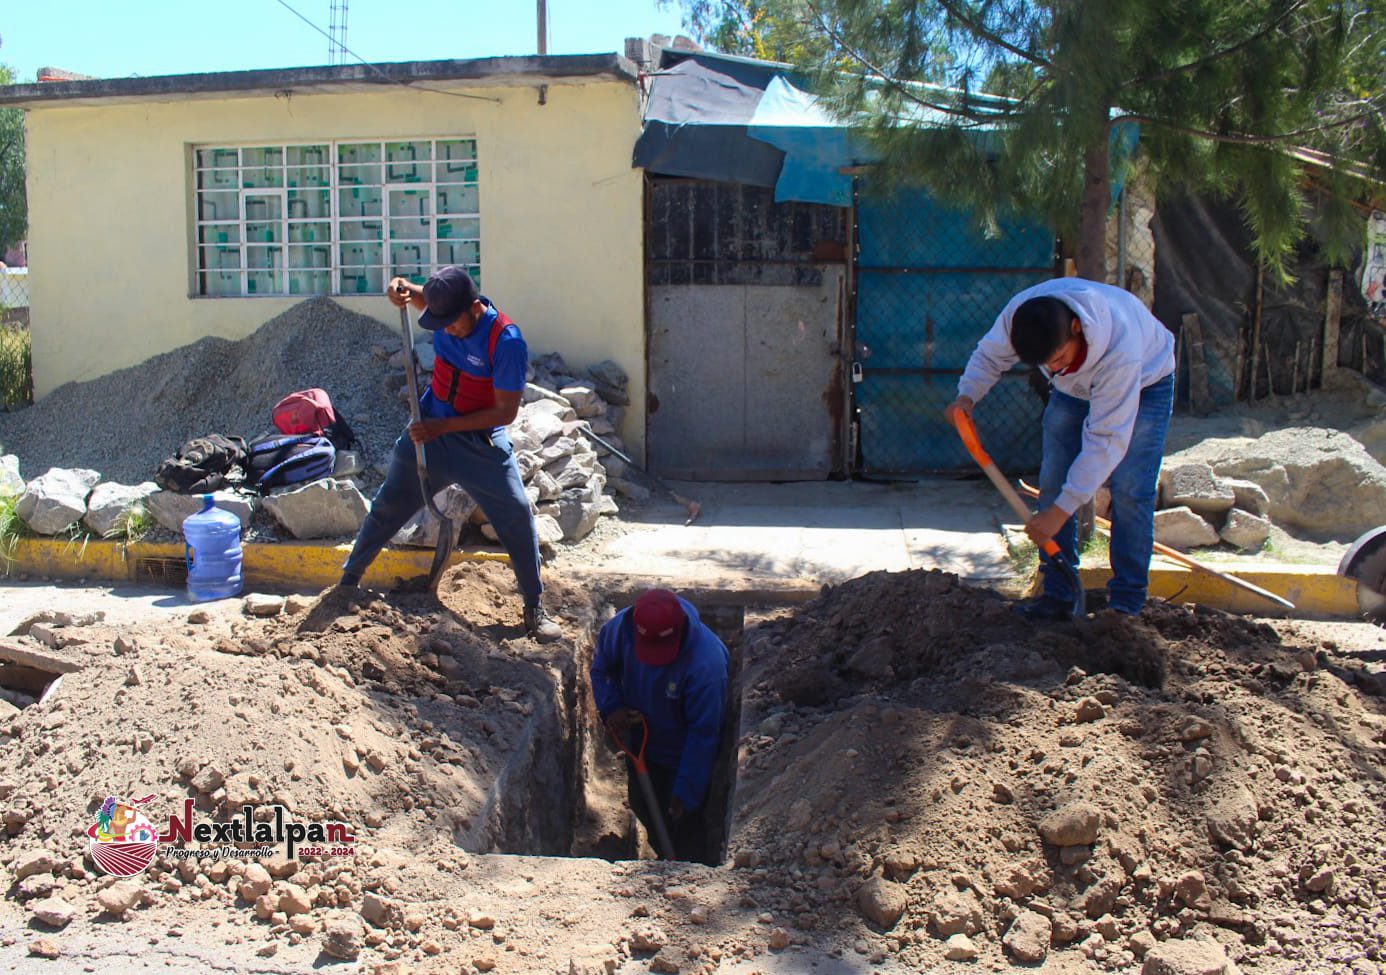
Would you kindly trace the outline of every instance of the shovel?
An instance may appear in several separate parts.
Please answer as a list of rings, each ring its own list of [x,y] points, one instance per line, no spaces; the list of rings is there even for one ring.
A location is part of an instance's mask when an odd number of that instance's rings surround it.
[[[644,759],[645,749],[649,734],[647,720],[641,714],[638,721],[641,732],[639,751],[635,753],[620,736],[612,734],[618,747],[631,762],[638,780],[639,787],[647,808],[650,812],[659,851],[666,860],[675,860],[674,848],[656,798]]]
[[[442,573],[447,566],[455,548],[457,531],[451,520],[438,508],[428,481],[424,444],[414,443],[419,481],[428,511],[438,520],[439,526],[435,554],[428,578],[428,589],[436,595]],[[412,324],[406,295],[406,303],[400,310],[400,320],[406,358],[406,378],[412,424],[421,422],[418,387],[416,374]]]
[[[953,422],[967,451],[1011,506],[1022,522],[1028,522],[1032,516],[1030,509],[1002,474],[981,444],[971,417],[959,410],[953,413]],[[1085,593],[1076,569],[1065,559],[1056,542],[1051,538],[1045,538],[1040,543],[1040,548],[1053,565],[1057,566],[1067,579],[1074,594],[1071,615],[1076,618],[1085,615]]]

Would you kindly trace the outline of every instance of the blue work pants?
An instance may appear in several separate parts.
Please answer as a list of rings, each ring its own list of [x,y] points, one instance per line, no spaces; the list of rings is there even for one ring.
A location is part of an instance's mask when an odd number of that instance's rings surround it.
[[[1143,388],[1130,446],[1108,480],[1112,497],[1111,514],[1110,562],[1113,574],[1108,584],[1109,607],[1125,614],[1139,613],[1146,600],[1154,536],[1154,517],[1159,475],[1174,396],[1174,378],[1172,374]],[[1062,489],[1069,470],[1081,449],[1084,423],[1089,413],[1089,402],[1052,389],[1043,417],[1043,453],[1040,475],[1040,508],[1051,505]],[[1044,595],[1067,603],[1072,601],[1071,585],[1062,571],[1046,563],[1042,566]],[[1079,566],[1076,520],[1071,517],[1054,538],[1064,556],[1075,567]]]
[[[429,485],[435,495],[449,485],[458,484],[476,501],[490,521],[508,555],[526,606],[538,605],[542,591],[538,542],[533,517],[508,436],[501,430],[448,433],[427,443],[424,448]],[[386,479],[377,493],[343,569],[344,579],[359,580],[382,548],[408,520],[426,504],[419,483],[415,448],[406,431],[395,443]]]

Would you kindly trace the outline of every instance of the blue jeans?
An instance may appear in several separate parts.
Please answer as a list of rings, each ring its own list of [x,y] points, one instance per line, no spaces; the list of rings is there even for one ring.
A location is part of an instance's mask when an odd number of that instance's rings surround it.
[[[469,431],[442,435],[424,446],[430,488],[435,494],[453,483],[467,491],[486,514],[508,555],[526,606],[538,605],[542,590],[538,542],[532,514],[509,439],[502,430],[492,433]],[[386,543],[425,503],[418,477],[414,445],[406,432],[396,441],[386,479],[376,495],[343,570],[344,580],[357,582]]]
[[[1159,474],[1174,396],[1173,374],[1142,389],[1130,446],[1108,480],[1112,497],[1111,514],[1110,562],[1113,575],[1108,585],[1109,607],[1129,615],[1141,611],[1147,597],[1149,568],[1154,538],[1154,516]],[[1069,470],[1081,450],[1083,429],[1089,410],[1089,402],[1052,389],[1043,417],[1043,454],[1040,475],[1040,507],[1049,506],[1060,493]],[[1067,602],[1072,600],[1071,586],[1062,572],[1046,563],[1042,566],[1044,595]],[[1072,566],[1078,566],[1076,519],[1070,518],[1054,539]]]

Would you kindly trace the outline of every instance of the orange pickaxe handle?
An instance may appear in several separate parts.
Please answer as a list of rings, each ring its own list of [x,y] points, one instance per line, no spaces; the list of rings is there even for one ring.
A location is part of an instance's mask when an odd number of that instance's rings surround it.
[[[952,420],[965,447],[974,460],[1007,501],[1023,523],[1028,523],[1033,516],[1028,506],[1002,474],[983,447],[971,418],[960,409],[952,412]],[[1053,559],[1061,556],[1060,550],[1053,538],[1045,538],[1039,543],[1042,550]]]

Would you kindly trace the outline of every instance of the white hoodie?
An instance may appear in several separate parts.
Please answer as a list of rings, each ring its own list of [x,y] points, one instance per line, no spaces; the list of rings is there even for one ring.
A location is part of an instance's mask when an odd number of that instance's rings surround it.
[[[1070,307],[1079,321],[1088,346],[1085,360],[1075,373],[1050,375],[1054,389],[1091,403],[1083,428],[1082,445],[1054,504],[1069,514],[1093,497],[1127,452],[1136,418],[1141,390],[1174,372],[1173,335],[1134,295],[1122,289],[1081,278],[1068,277],[1049,280],[1014,295],[976,347],[959,382],[958,393],[978,403],[1002,375],[1019,361],[1010,341],[1012,316],[1017,307],[1030,298],[1053,295]]]

